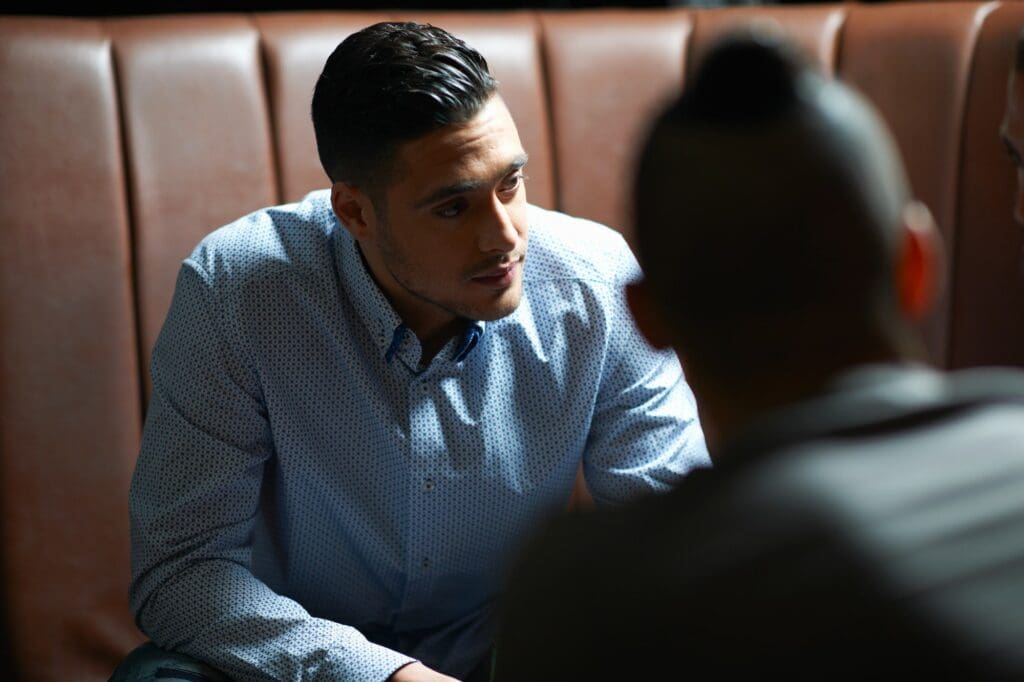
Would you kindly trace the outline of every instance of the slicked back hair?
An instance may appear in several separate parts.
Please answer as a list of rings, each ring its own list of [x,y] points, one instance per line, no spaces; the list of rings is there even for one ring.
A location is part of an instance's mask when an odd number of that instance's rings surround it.
[[[393,156],[398,146],[440,128],[469,121],[480,111],[495,92],[498,85],[489,73],[486,61],[476,50],[441,28],[412,22],[382,22],[360,30],[341,42],[328,59],[316,85],[312,101],[312,116],[320,161],[332,182],[347,182],[371,191],[379,190],[390,178]]]

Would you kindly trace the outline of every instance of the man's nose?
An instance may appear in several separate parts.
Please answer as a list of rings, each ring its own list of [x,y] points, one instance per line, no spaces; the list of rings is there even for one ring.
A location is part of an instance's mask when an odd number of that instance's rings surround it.
[[[491,201],[491,206],[486,219],[480,228],[478,237],[480,250],[487,253],[507,253],[516,249],[519,241],[519,231],[512,217],[510,207],[495,196]]]

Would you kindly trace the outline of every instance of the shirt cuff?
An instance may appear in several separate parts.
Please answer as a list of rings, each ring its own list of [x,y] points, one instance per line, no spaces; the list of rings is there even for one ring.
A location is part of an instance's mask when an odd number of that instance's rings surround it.
[[[355,670],[350,669],[343,671],[339,679],[349,679],[370,682],[386,682],[399,668],[419,660],[386,647],[368,642],[368,649],[359,658],[359,662],[354,666]]]

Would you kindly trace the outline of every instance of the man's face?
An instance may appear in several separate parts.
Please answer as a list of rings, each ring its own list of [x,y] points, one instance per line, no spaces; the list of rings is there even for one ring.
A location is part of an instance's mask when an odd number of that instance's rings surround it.
[[[1017,176],[1017,194],[1014,209],[1014,216],[1019,224],[1024,225],[1024,79],[1014,71],[1009,78],[1006,110],[1001,128],[1001,136],[1009,154],[1015,165]]]
[[[458,318],[496,320],[515,311],[522,294],[522,269],[527,246],[527,209],[523,170],[527,158],[510,114],[501,98],[496,96],[468,123],[445,127],[400,146],[395,155],[389,184],[384,187],[367,222],[367,234],[359,243],[376,279],[403,319],[417,334],[437,329]]]

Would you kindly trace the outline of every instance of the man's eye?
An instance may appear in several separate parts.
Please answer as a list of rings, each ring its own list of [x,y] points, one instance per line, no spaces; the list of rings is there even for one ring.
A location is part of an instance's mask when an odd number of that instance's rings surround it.
[[[455,218],[462,214],[466,206],[466,202],[464,198],[459,198],[441,205],[434,210],[435,215],[442,218],[449,219]]]
[[[518,172],[505,179],[499,188],[499,192],[508,193],[514,191],[525,181],[526,177],[522,172]]]

